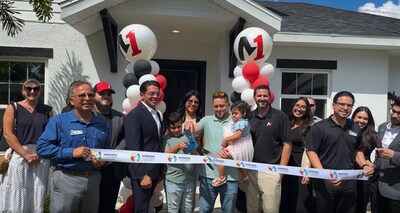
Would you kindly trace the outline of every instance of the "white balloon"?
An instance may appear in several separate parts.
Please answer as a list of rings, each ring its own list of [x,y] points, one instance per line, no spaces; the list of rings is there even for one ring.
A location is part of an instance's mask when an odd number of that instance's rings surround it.
[[[269,80],[273,77],[275,70],[273,65],[269,63],[264,63],[260,65],[261,69],[260,67],[260,76],[267,78]]]
[[[138,85],[131,85],[131,87],[130,85],[126,91],[126,97],[132,101],[130,102],[137,100],[136,102],[141,99],[140,92],[140,86]]]
[[[121,52],[128,61],[134,62],[140,59],[150,60],[154,55],[157,49],[157,41],[156,37],[151,29],[144,25],[140,24],[132,24],[125,27],[120,31],[118,39],[119,46]]]
[[[132,195],[132,190],[127,189],[126,187],[122,187],[119,192],[119,194],[122,198],[122,203],[126,203],[128,198]]]
[[[132,190],[131,179],[127,177],[126,177],[121,181],[123,182],[123,186],[129,190]]]
[[[147,75],[142,75],[144,76],[140,77],[139,81],[139,85],[140,85],[144,82],[146,81],[150,81],[152,80],[156,81],[156,79],[154,75],[150,74],[145,74]]]
[[[255,101],[253,97],[254,90],[252,89],[248,89],[244,90],[241,94],[241,100],[246,102],[247,103],[251,106],[255,104]]]
[[[159,102],[156,106],[156,109],[162,113],[164,113],[166,109],[166,105],[164,101]]]
[[[122,104],[122,107],[125,112],[129,113],[130,110],[134,108],[134,106],[133,106],[128,98],[125,98]]]
[[[233,73],[234,77],[242,76],[243,75],[242,72],[243,65],[239,65],[235,67]]]
[[[158,63],[155,61],[151,60],[149,61],[151,65],[151,73],[149,74],[156,75],[159,73],[160,67]]]
[[[239,33],[239,35],[235,38],[234,45],[234,50],[237,60],[243,64],[252,63],[256,63],[258,64],[263,62],[270,56],[272,49],[273,43],[271,38],[269,34],[264,30],[260,28],[256,27],[251,27],[246,29]]]
[[[134,63],[129,63],[126,67],[126,71],[125,69],[126,73],[134,73],[134,68],[133,70]]]
[[[251,111],[253,111],[257,109],[257,104],[253,104],[255,105],[251,106]]]
[[[234,91],[238,93],[242,93],[245,89],[249,89],[250,87],[250,82],[247,80],[242,76],[237,76],[239,77],[235,77],[232,82],[232,87]]]

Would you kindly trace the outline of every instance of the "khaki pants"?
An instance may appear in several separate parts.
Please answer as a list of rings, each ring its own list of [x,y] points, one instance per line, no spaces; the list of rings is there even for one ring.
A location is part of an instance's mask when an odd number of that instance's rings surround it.
[[[250,171],[249,169],[248,174],[250,178],[246,194],[247,212],[261,212],[261,209],[265,213],[278,213],[279,211],[281,196],[281,181],[279,173],[268,173],[256,171]]]

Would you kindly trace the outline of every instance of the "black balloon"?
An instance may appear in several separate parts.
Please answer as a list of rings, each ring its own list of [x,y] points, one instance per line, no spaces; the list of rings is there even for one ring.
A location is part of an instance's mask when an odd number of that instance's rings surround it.
[[[138,78],[146,74],[150,74],[151,72],[151,64],[147,60],[141,59],[137,61],[136,61],[133,68],[134,72]]]
[[[241,93],[233,92],[230,97],[231,102],[233,103],[237,101],[241,101]]]
[[[123,84],[125,88],[127,88],[131,86],[132,85],[138,85],[138,79],[134,73],[128,73],[124,76],[123,80]]]

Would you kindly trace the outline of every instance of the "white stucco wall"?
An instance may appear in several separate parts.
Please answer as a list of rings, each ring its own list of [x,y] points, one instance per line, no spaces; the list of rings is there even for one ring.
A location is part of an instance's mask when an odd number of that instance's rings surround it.
[[[327,114],[332,113],[331,101],[334,95],[338,92],[344,90],[348,90],[354,94],[356,100],[354,109],[360,106],[368,106],[371,110],[377,124],[386,121],[387,109],[387,98],[389,58],[387,52],[380,51],[322,48],[290,47],[274,47],[273,51],[269,60],[276,67],[276,59],[298,59],[321,60],[335,60],[339,63],[337,70],[331,71],[330,88],[331,93],[327,106]],[[271,87],[279,99],[280,93],[281,74],[278,69],[271,81]],[[279,104],[278,100],[274,105]]]

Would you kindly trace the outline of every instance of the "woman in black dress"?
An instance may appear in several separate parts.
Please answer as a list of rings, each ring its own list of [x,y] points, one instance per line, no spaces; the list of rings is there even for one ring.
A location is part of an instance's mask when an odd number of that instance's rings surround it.
[[[306,97],[299,97],[293,101],[289,115],[289,119],[291,127],[292,151],[288,166],[292,166],[301,167],[304,150],[304,142],[307,134],[313,123],[310,106]],[[312,188],[310,184],[310,179],[307,177],[302,177],[287,175],[285,175],[282,180],[282,191],[280,212],[313,212],[312,201]]]
[[[378,138],[378,134],[375,130],[375,123],[373,117],[369,108],[364,106],[360,106],[353,112],[352,119],[354,123],[358,124],[362,131],[363,147],[363,152],[367,161],[367,164],[373,165],[370,159],[371,152],[376,148]],[[371,194],[371,183],[368,181],[357,181],[357,196],[356,213],[366,213],[366,207],[371,196],[374,196],[374,193]],[[372,213],[376,212],[375,206],[374,199],[371,199],[371,209]],[[355,169],[361,169],[357,164]]]

